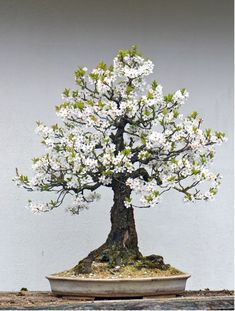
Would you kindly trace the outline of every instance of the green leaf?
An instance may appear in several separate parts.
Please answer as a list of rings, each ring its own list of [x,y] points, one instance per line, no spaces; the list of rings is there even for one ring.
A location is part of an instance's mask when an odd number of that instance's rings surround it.
[[[101,69],[105,71],[106,69],[107,71],[107,65],[102,61],[97,65],[97,69]]]
[[[107,171],[102,172],[102,175],[108,176],[113,174],[114,173],[110,170],[105,170]]]
[[[78,96],[78,91],[73,91],[72,93],[72,97],[75,98]]]
[[[137,47],[138,46],[134,45],[131,47],[132,48],[128,50],[128,54],[133,57],[134,56],[138,55]]]
[[[198,169],[192,168],[192,174],[195,175],[199,174],[201,171]]]
[[[80,109],[80,110],[84,108],[84,103],[81,101],[77,102],[76,101],[73,105],[75,109],[76,108]]]
[[[57,112],[61,110],[60,109],[69,107],[69,103],[62,103],[64,104],[57,105],[55,108],[55,109]]]
[[[162,110],[162,112],[164,116],[168,114],[169,113],[169,109],[165,108]]]
[[[127,96],[128,95],[134,90],[134,87],[130,85],[128,85],[126,89]]]
[[[65,88],[63,92],[63,96],[64,95],[67,97],[69,97],[70,93],[70,89]]]
[[[60,129],[59,128],[58,124],[55,124],[50,127],[54,130],[53,131]]]
[[[102,109],[105,105],[100,99],[98,102],[98,106]]]
[[[120,50],[117,57],[119,61],[122,61],[124,57],[128,55],[127,51],[123,50]]]
[[[217,192],[216,188],[212,187],[209,189],[210,190],[208,191],[214,195],[218,194],[217,193]]]
[[[196,119],[198,115],[199,114],[195,111],[193,111],[189,116],[190,119]]]
[[[20,175],[19,177],[20,181],[24,182],[22,183],[27,183],[28,181],[28,177],[23,175]]]
[[[125,197],[125,201],[127,202],[131,202],[131,198],[129,197]]]
[[[142,144],[146,144],[146,140],[147,142],[146,138],[147,136],[145,134],[141,133],[140,139]]]
[[[157,90],[156,89],[158,85],[159,84],[155,81],[157,80],[153,80],[151,85],[153,90]]]
[[[179,111],[175,110],[173,110],[173,114],[174,118],[177,118],[179,115]]]
[[[146,108],[145,107],[144,111],[143,111],[145,116],[150,116],[152,112],[152,111]]]
[[[178,161],[174,158],[172,158],[171,161],[172,164],[174,164],[178,165]]]
[[[87,104],[90,106],[94,106],[94,103],[91,99],[87,101]]]
[[[72,133],[70,133],[68,137],[68,138],[71,142],[75,137],[76,136]]]
[[[147,98],[148,99],[153,99],[154,98],[153,93],[149,92],[148,91]]]
[[[203,164],[207,163],[206,162],[206,158],[205,155],[200,155],[202,165]]]
[[[49,189],[49,185],[45,184],[47,185],[42,185],[41,187],[41,191],[48,191]]]
[[[93,120],[95,123],[97,121],[97,117],[95,115],[91,115],[90,117],[92,121]]]
[[[207,128],[209,129],[206,129],[204,133],[206,137],[210,138],[211,136],[211,129]]]
[[[145,195],[144,197],[147,202],[149,203],[153,201],[153,199],[152,195]]]
[[[129,156],[127,155],[131,154],[131,149],[128,148],[123,150],[122,149],[121,153],[126,156]]]
[[[57,152],[61,151],[61,149],[59,145],[56,145],[54,148],[54,150],[58,151]]]
[[[153,193],[154,197],[156,197],[160,195],[160,192],[156,190],[154,190]]]
[[[215,131],[215,136],[219,139],[223,139],[225,137],[225,133],[219,131]]]
[[[40,159],[35,157],[35,158],[32,159],[33,164],[36,164]]]
[[[79,67],[75,72],[75,76],[76,78],[80,78],[84,76],[86,72],[85,69],[84,71],[82,67]]]
[[[89,76],[91,79],[97,81],[99,79],[99,75],[96,73],[90,73]]]
[[[192,195],[190,193],[186,193],[185,195],[185,199],[186,198],[190,201],[192,201]]]
[[[164,100],[167,102],[172,102],[173,96],[173,94],[169,94],[165,96],[164,95]]]

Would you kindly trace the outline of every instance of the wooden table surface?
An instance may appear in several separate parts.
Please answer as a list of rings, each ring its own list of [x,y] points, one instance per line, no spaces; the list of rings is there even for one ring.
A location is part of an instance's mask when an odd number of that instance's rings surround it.
[[[81,299],[69,297],[58,298],[47,292],[26,292],[23,291],[19,292],[0,292],[0,310],[234,310],[234,293],[231,291],[191,291],[185,292],[182,296],[170,298],[163,297],[159,298],[137,299],[93,300],[86,298]]]

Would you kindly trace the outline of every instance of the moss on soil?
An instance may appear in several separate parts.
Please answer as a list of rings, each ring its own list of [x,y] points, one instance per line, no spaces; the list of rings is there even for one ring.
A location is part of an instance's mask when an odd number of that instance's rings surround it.
[[[132,278],[138,278],[159,277],[181,275],[186,274],[168,264],[168,269],[162,270],[155,268],[143,268],[139,269],[138,266],[134,265],[118,266],[114,268],[110,268],[107,263],[93,262],[92,267],[91,273],[87,274],[75,274],[74,268],[61,272],[53,274],[53,276],[63,277],[78,278],[104,279],[109,279]]]

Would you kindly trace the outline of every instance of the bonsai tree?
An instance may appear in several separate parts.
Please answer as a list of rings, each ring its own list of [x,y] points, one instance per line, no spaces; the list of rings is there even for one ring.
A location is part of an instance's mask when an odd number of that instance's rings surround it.
[[[134,46],[128,50],[121,50],[114,59],[112,65],[108,66],[103,62],[99,63],[95,69],[89,72],[86,67],[79,67],[75,72],[76,90],[65,89],[62,95],[63,102],[56,107],[56,113],[62,122],[48,127],[41,122],[37,122],[37,132],[41,135],[45,150],[45,154],[32,160],[34,176],[30,179],[16,171],[15,181],[17,185],[29,191],[51,192],[55,193],[55,199],[45,203],[36,203],[29,200],[29,206],[33,213],[48,212],[60,206],[66,197],[70,197],[72,201],[68,209],[73,214],[77,214],[100,196],[96,191],[103,186],[113,190],[113,205],[111,209],[111,230],[104,244],[80,261],[74,269],[75,273],[87,273],[91,271],[91,264],[95,261],[107,262],[111,268],[117,265],[127,265],[139,260],[145,268],[148,262],[150,267],[167,268],[161,256],[143,256],[139,250],[134,217],[134,208],[154,208],[170,190],[179,192],[183,197],[185,202],[195,202],[199,200],[212,200],[217,193],[221,178],[219,174],[210,171],[209,166],[213,160],[215,153],[214,147],[226,140],[224,133],[201,128],[203,121],[195,111],[185,117],[178,111],[185,104],[189,95],[186,89],[181,89],[171,94],[163,95],[162,86],[154,80],[150,85],[145,78],[152,73],[154,65],[151,60],[144,58]]]

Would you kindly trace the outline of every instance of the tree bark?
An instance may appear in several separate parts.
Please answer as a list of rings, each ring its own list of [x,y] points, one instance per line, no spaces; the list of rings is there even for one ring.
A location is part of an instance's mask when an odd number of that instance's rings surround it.
[[[111,210],[111,230],[105,243],[112,249],[117,251],[119,256],[120,256],[119,261],[121,259],[125,260],[132,257],[132,261],[134,258],[136,259],[141,256],[138,246],[138,239],[135,224],[134,216],[134,212],[132,207],[126,208],[124,202],[126,198],[130,196],[131,189],[125,185],[125,182],[114,182],[113,188],[114,194],[114,203]]]
[[[126,208],[124,202],[127,196],[128,198],[132,190],[127,186],[126,187],[125,181],[120,179],[121,180],[113,181],[112,187],[114,194],[113,199],[114,203],[111,210],[111,230],[107,238],[106,242],[97,249],[91,252],[87,257],[80,261],[74,269],[76,273],[87,273],[91,272],[91,265],[93,261],[107,262],[112,267],[123,264],[125,265],[134,263],[136,260],[142,258],[142,255],[139,250],[138,245],[138,239],[135,224],[134,216],[134,212],[132,207]]]

